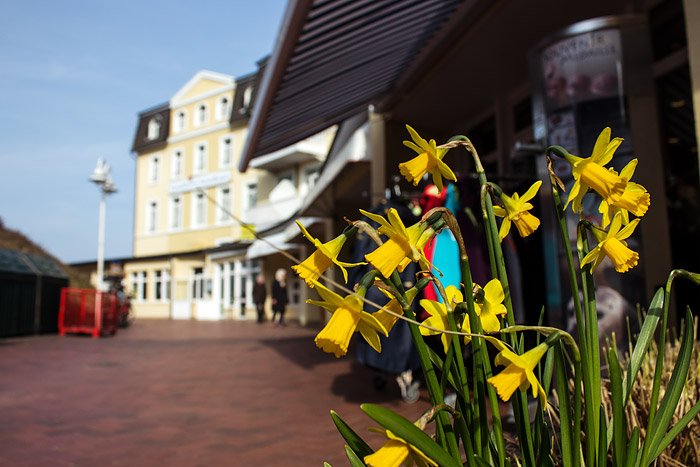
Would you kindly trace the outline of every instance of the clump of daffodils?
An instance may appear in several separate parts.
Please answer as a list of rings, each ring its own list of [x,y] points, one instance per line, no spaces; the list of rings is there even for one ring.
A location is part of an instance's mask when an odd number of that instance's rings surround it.
[[[423,138],[407,124],[410,140],[403,143],[418,155],[398,165],[400,173],[415,186],[430,175],[438,190],[458,178],[444,160],[450,150],[462,146],[472,155],[481,187],[481,203],[493,276],[483,287],[472,282],[469,260],[454,214],[443,208],[433,209],[415,224],[406,226],[394,208],[380,214],[359,211],[379,226],[375,229],[361,221],[352,221],[341,235],[323,243],[298,223],[303,235],[315,246],[315,251],[293,269],[322,299],[306,301],[332,313],[314,341],[318,348],[339,357],[346,355],[356,332],[377,352],[382,352],[381,336],[389,336],[398,320],[407,321],[423,370],[430,404],[421,420],[413,424],[392,411],[367,404],[361,408],[382,427],[370,429],[386,438],[383,445],[374,450],[333,411],[333,420],[347,443],[346,451],[351,464],[378,467],[406,465],[437,466],[510,465],[498,403],[511,403],[520,450],[514,462],[523,466],[553,465],[556,458],[565,466],[597,465],[612,457],[617,465],[648,465],[660,455],[670,420],[666,406],[673,406],[679,384],[672,377],[656,422],[651,414],[646,438],[640,439],[639,430],[626,434],[627,421],[614,406],[610,415],[601,409],[601,371],[592,272],[607,257],[619,273],[627,272],[639,263],[639,255],[626,244],[650,206],[650,195],[642,185],[632,181],[637,162],[633,160],[618,173],[610,164],[622,138],[611,138],[610,127],[602,130],[589,158],[575,156],[559,146],[548,147],[546,156],[559,156],[570,164],[574,183],[564,206],[559,196],[560,181],[550,173],[550,182],[567,254],[571,256],[564,213],[569,204],[580,219],[577,244],[581,269],[579,278],[569,257],[569,276],[577,298],[579,279],[589,298],[582,303],[575,300],[578,342],[565,332],[552,327],[516,325],[501,244],[514,226],[521,237],[531,236],[541,226],[533,203],[544,182],[537,179],[523,194],[506,194],[501,187],[488,181],[472,143],[462,135],[443,145]],[[461,273],[458,284],[442,288],[442,273],[431,264],[425,251],[431,240],[445,228],[450,229],[459,244]],[[362,263],[345,263],[338,259],[351,238],[360,230],[376,241],[376,249],[366,254]],[[334,266],[339,267],[347,283],[347,269],[361,265],[371,267],[358,283],[337,292],[323,284],[325,271]],[[614,353],[609,355],[613,404],[626,404],[630,395]],[[599,197],[599,220],[583,219],[582,200],[589,195]],[[412,262],[418,264],[420,272],[413,287],[405,289],[398,275]],[[559,434],[553,436],[548,395],[556,384]],[[668,307],[668,300],[652,303],[655,320],[645,324],[643,347],[654,334],[660,306]],[[686,343],[674,364],[674,374],[689,371]],[[387,298],[381,305],[365,299],[369,288],[378,287]],[[421,299],[421,291],[432,281],[436,286],[440,300]],[[523,344],[525,332],[536,333],[536,342],[527,350]],[[418,323],[412,308],[416,301],[428,317]],[[629,367],[634,371],[647,348],[633,354]],[[700,284],[699,274],[673,271],[678,275]],[[423,338],[439,336],[441,345],[431,349]],[[538,404],[534,419],[530,417],[529,398]],[[447,391],[457,395],[453,405],[444,403]],[[656,383],[650,400],[658,402],[659,392]],[[700,413],[700,405],[693,405],[688,413]],[[471,354],[471,366],[465,365],[465,353]],[[433,435],[426,432],[427,424],[434,423]],[[588,248],[588,235],[596,244]],[[365,312],[368,304],[377,310]],[[688,423],[685,417],[676,423]]]

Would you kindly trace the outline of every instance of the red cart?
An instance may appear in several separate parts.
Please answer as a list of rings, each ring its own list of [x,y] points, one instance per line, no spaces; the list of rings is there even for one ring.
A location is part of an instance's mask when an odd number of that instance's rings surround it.
[[[60,335],[64,335],[68,332],[73,333],[87,333],[96,338],[107,333],[114,335],[117,331],[118,318],[117,311],[117,298],[115,294],[88,289],[74,288],[62,288],[58,325]]]

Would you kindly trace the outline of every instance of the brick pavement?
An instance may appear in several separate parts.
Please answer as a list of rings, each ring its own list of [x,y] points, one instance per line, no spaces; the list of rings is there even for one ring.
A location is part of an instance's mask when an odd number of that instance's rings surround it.
[[[350,465],[344,455],[344,442],[337,433],[328,412],[333,408],[375,448],[381,445],[382,437],[365,430],[374,423],[358,407],[363,402],[379,403],[415,420],[428,405],[425,390],[416,404],[403,403],[393,380],[382,393],[372,386],[372,372],[347,357],[339,359],[318,350],[312,342],[317,330],[291,325],[282,329],[248,322],[198,322],[138,320],[131,328],[121,330],[116,336],[97,339],[80,336],[46,336],[0,339],[0,466],[101,466],[106,465],[151,466],[322,466],[325,460],[335,467]]]

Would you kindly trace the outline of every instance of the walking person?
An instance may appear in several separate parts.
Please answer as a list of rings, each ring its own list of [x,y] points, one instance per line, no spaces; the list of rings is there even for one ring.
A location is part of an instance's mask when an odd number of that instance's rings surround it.
[[[256,306],[257,312],[257,322],[261,324],[264,320],[265,311],[264,310],[265,303],[267,296],[267,290],[265,284],[264,278],[261,274],[257,276],[256,281],[253,288],[253,300]]]
[[[272,318],[273,326],[279,325],[284,327],[284,314],[286,310],[286,305],[288,302],[288,296],[286,278],[286,271],[283,269],[278,269],[275,274],[275,281],[273,282],[271,292],[273,316]],[[275,323],[275,319],[278,312],[280,316],[278,323]]]

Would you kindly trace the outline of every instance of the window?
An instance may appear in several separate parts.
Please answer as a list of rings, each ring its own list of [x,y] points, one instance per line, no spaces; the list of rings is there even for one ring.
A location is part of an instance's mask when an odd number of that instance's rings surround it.
[[[184,154],[182,149],[177,149],[172,152],[171,163],[171,178],[174,179],[180,178],[182,176],[183,172]]]
[[[146,228],[147,232],[151,233],[156,232],[158,224],[158,205],[157,201],[150,201],[147,207],[147,211]]]
[[[132,273],[131,278],[131,294],[136,301],[144,301],[147,295],[146,278],[146,271],[141,271]]]
[[[147,130],[147,140],[155,140],[160,136],[161,124],[162,117],[159,114],[149,120]]]
[[[149,164],[149,183],[153,184],[158,182],[160,169],[160,159],[159,155],[154,155],[150,157]]]
[[[206,199],[204,193],[198,192],[193,194],[193,198],[192,221],[192,227],[203,227],[206,223]]]
[[[257,182],[251,182],[246,185],[246,191],[245,204],[244,208],[251,208],[256,206],[257,202]]]
[[[182,226],[182,219],[183,205],[181,196],[177,196],[170,199],[170,214],[169,218],[170,220],[169,227],[174,230],[175,229],[180,229]]]
[[[242,107],[245,111],[249,110],[251,103],[253,90],[253,86],[248,86],[244,91],[243,96]]]
[[[181,110],[176,114],[174,122],[173,131],[176,132],[181,132],[185,130],[187,121],[187,116],[185,112]]]
[[[231,191],[230,187],[223,187],[219,189],[218,196],[218,202],[219,206],[218,213],[218,222],[223,223],[227,222],[231,219],[230,215],[231,211]]]
[[[225,136],[220,139],[219,153],[219,157],[220,165],[223,168],[230,167],[232,163],[232,136]]]
[[[154,272],[154,299],[160,301],[163,297],[162,291],[163,293],[162,284],[162,273],[159,269]]]
[[[301,195],[303,196],[307,194],[313,187],[316,183],[319,177],[320,173],[320,167],[315,167],[310,169],[305,170],[302,182],[299,189]]]
[[[163,270],[162,273],[162,285],[163,289],[162,293],[164,301],[165,300],[170,300],[170,291],[171,285],[170,278],[170,274],[169,270]]]
[[[206,143],[200,143],[196,145],[195,151],[194,172],[199,173],[206,171],[208,154],[208,148]]]
[[[220,120],[228,118],[230,113],[231,108],[230,99],[226,96],[221,96],[217,102],[217,120]]]
[[[202,103],[197,106],[195,117],[195,125],[200,126],[204,125],[208,123],[209,117],[209,111],[207,103]]]

